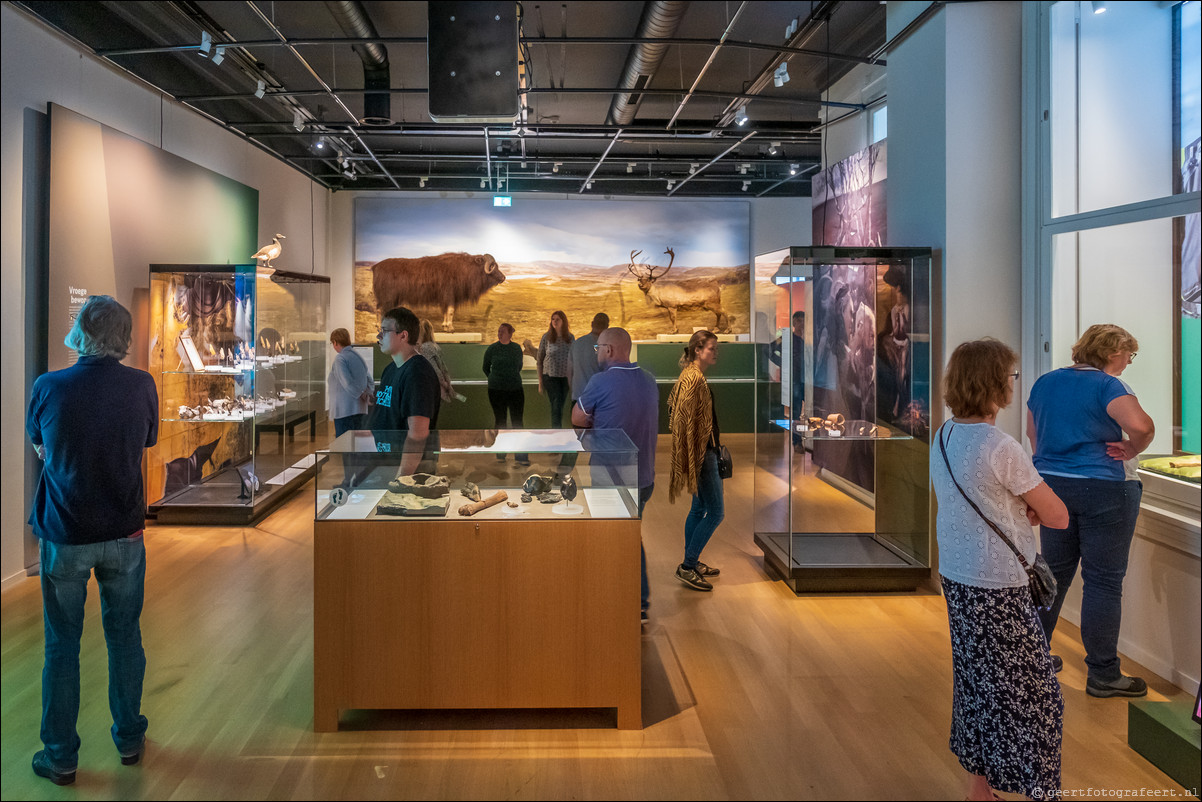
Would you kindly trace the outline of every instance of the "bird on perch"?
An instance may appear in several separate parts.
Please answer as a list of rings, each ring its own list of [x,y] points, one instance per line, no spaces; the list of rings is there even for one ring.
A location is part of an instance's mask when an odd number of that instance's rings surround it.
[[[271,267],[272,260],[279,257],[282,251],[282,245],[280,240],[287,238],[283,235],[277,233],[273,238],[272,244],[265,245],[254,254],[252,258],[265,263],[265,267]]]

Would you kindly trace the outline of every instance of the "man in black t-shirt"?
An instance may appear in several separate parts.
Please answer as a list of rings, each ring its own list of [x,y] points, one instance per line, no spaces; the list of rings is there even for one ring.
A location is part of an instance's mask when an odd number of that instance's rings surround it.
[[[417,350],[419,320],[413,312],[403,306],[385,312],[378,336],[382,352],[391,356],[393,362],[384,369],[376,395],[376,401],[369,420],[369,428],[378,433],[377,444],[381,450],[404,450],[398,475],[409,475],[415,473],[436,424],[441,400],[441,390],[436,371]],[[403,442],[390,442],[401,438],[403,432]]]

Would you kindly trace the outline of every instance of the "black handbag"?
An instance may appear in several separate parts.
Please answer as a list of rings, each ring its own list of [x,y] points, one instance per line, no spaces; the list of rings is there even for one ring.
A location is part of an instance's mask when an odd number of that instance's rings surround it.
[[[1050,610],[1056,599],[1058,588],[1054,574],[1042,554],[1037,552],[1033,565],[1029,563],[1022,553],[1002,530],[981,512],[980,508],[967,495],[954,476],[947,456],[942,433],[939,439],[941,452],[950,477],[961,494],[977,513],[993,530],[1013,552],[1027,573],[1031,595],[1037,608],[1041,610]]]
[[[733,477],[733,463],[731,455],[726,446],[715,443],[712,447],[716,453],[718,472],[720,479],[724,480]],[[713,433],[710,440],[714,441]]]
[[[722,445],[717,447],[717,461],[719,477],[724,480],[733,477],[733,464],[730,452],[726,446]]]

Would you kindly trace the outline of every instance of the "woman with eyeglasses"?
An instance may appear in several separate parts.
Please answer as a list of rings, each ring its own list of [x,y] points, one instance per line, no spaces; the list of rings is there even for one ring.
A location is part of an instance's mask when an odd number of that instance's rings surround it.
[[[933,435],[929,473],[938,503],[936,524],[940,579],[948,615],[952,657],[952,721],[949,746],[969,776],[969,800],[996,800],[993,789],[1037,799],[1052,799],[1060,791],[1063,699],[1029,587],[1028,577],[1014,549],[1030,564],[1036,560],[1036,541],[1032,526],[1043,520],[1059,526],[1068,522],[1068,513],[1017,441],[995,425],[997,414],[1011,403],[1015,387],[1017,354],[1003,342],[990,338],[959,344],[951,355],[943,377],[944,401],[954,414]]]
[[[1138,354],[1138,341],[1118,325],[1101,324],[1090,326],[1072,348],[1073,365],[1046,373],[1035,382],[1028,401],[1027,431],[1034,453],[1034,465],[1070,511],[1067,528],[1041,527],[1042,551],[1058,581],[1058,595],[1051,609],[1040,613],[1046,638],[1049,644],[1065,597],[1080,563],[1083,586],[1080,627],[1088,671],[1086,693],[1096,697],[1143,697],[1148,691],[1143,678],[1122,675],[1117,649],[1121,617],[1122,586],[1142,494],[1142,484],[1135,475],[1136,458],[1154,440],[1155,425],[1121,375]],[[1060,657],[1052,656],[1058,671],[1062,664]]]
[[[575,338],[571,333],[566,314],[562,311],[558,310],[552,313],[548,330],[541,339],[537,354],[538,389],[540,394],[545,394],[550,404],[551,428],[560,428],[562,424],[563,409],[569,393],[570,349]]]

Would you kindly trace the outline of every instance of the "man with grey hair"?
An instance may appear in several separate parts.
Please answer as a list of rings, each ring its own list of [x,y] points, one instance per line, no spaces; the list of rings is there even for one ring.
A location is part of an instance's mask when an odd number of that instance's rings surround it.
[[[139,622],[144,597],[145,553],[143,542],[145,499],[141,467],[144,449],[157,443],[158,405],[155,383],[148,373],[121,364],[131,341],[132,319],[129,311],[109,296],[91,296],[86,301],[64,343],[79,354],[74,366],[41,375],[34,383],[27,411],[26,430],[39,457],[44,461],[29,520],[40,543],[40,572],[44,614],[45,658],[42,679],[41,739],[46,747],[33,757],[33,772],[59,785],[74,783],[80,742],[76,727],[80,703],[80,646],[88,581],[94,570],[99,589],[102,621],[108,650],[110,708],[114,721],[111,731],[122,765],[136,764],[143,753],[147,720],[140,711],[145,665]]]

